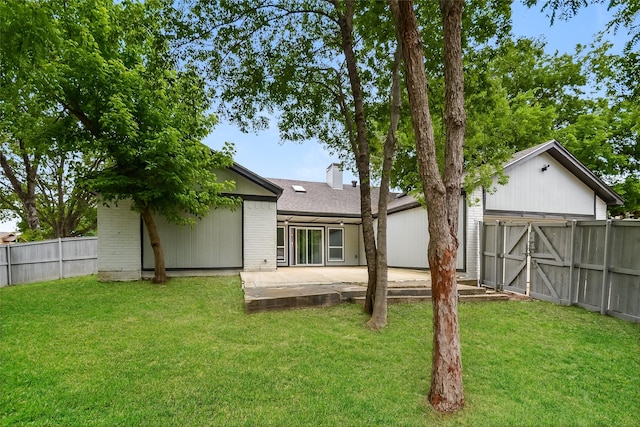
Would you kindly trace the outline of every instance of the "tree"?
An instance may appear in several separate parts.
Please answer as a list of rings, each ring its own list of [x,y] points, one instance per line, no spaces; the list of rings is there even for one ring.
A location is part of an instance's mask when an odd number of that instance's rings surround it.
[[[608,3],[608,9],[613,12],[613,16],[600,36],[591,46],[592,51],[587,53],[584,63],[586,68],[593,77],[589,84],[606,92],[606,96],[596,95],[590,107],[576,123],[562,130],[564,138],[568,141],[567,148],[625,198],[625,205],[611,209],[613,215],[637,215],[640,211],[640,187],[638,183],[640,179],[640,152],[638,148],[640,137],[638,126],[640,92],[637,84],[640,68],[636,46],[640,40],[640,26],[637,21],[640,11],[640,0],[613,0]],[[581,9],[597,3],[604,3],[604,0],[528,0],[524,2],[530,7],[541,4],[542,11],[548,11],[552,26],[556,19],[568,20],[574,17]],[[611,44],[601,40],[608,31],[619,32],[623,29],[627,30],[628,39],[621,54],[610,54]]]
[[[462,382],[462,368],[457,310],[456,256],[458,241],[456,237],[459,200],[461,193],[463,162],[462,151],[465,127],[464,95],[461,34],[462,18],[462,0],[440,0],[443,27],[445,91],[445,112],[444,117],[446,137],[444,152],[444,169],[440,171],[432,121],[429,106],[427,81],[424,64],[423,48],[413,3],[391,0],[390,3],[403,53],[410,107],[423,192],[427,206],[430,239],[428,250],[429,265],[432,277],[432,294],[434,319],[432,374],[429,402],[439,412],[454,412],[465,406]]]
[[[41,71],[44,78],[34,88],[34,93],[54,100],[56,108],[71,117],[74,127],[66,131],[81,133],[87,137],[77,140],[78,150],[105,160],[100,169],[86,171],[82,178],[90,189],[99,193],[103,203],[116,203],[121,200],[131,200],[135,211],[140,213],[145,224],[154,253],[155,266],[154,283],[164,283],[166,278],[162,247],[155,223],[154,213],[176,223],[192,223],[195,217],[204,216],[212,206],[222,205],[234,206],[237,199],[220,194],[231,189],[231,182],[218,182],[213,172],[215,168],[223,168],[232,164],[230,147],[214,153],[200,142],[210,131],[216,120],[207,112],[210,102],[203,80],[191,69],[180,69],[169,48],[171,26],[168,17],[171,6],[160,2],[115,2],[110,0],[68,1],[40,2],[28,5],[36,10],[46,24],[50,50]]]
[[[268,121],[261,112],[278,113],[278,126],[282,140],[299,142],[311,139],[321,141],[333,152],[338,152],[346,164],[354,164],[360,179],[361,205],[365,251],[369,276],[365,312],[372,314],[379,275],[384,274],[386,262],[376,261],[378,249],[373,226],[370,197],[372,156],[384,157],[383,141],[385,137],[377,138],[376,131],[388,126],[389,106],[392,83],[393,55],[396,43],[392,22],[384,4],[379,2],[356,2],[352,0],[331,0],[267,1],[257,2],[199,2],[183,14],[185,30],[184,44],[187,55],[206,62],[206,70],[221,97],[220,112],[244,130],[262,128]],[[505,0],[477,0],[469,19],[472,28],[496,28],[497,16],[509,7]],[[428,13],[434,6],[425,2],[424,25],[436,26]],[[378,213],[378,222],[384,213],[384,209]],[[379,133],[388,134],[388,127]]]
[[[190,23],[183,26],[196,33],[184,35],[186,40],[206,44],[197,48],[196,57],[207,61],[210,78],[219,86],[222,113],[245,129],[262,127],[265,123],[262,112],[279,112],[278,125],[283,140],[302,141],[313,138],[322,141],[333,151],[340,152],[342,158],[355,164],[360,183],[360,201],[364,241],[368,272],[368,284],[365,312],[373,314],[376,284],[386,276],[386,259],[381,261],[377,252],[371,197],[371,168],[372,134],[368,117],[373,100],[382,100],[386,105],[391,84],[388,78],[384,87],[374,85],[381,80],[368,65],[374,53],[363,49],[358,31],[363,10],[355,6],[370,6],[351,0],[321,0],[317,1],[279,1],[250,4],[246,2],[226,2],[219,5],[201,1],[191,11]],[[375,329],[386,325],[386,292],[377,295],[379,312],[370,326]],[[392,61],[387,60],[382,72],[390,75]],[[213,41],[213,48],[209,47],[207,41]],[[394,160],[391,152],[388,162]]]
[[[76,140],[87,137],[86,132],[77,129],[76,121],[43,89],[43,85],[51,76],[44,71],[49,66],[50,52],[55,51],[58,40],[54,24],[47,16],[48,5],[35,2],[4,2],[0,2],[0,13],[7,22],[0,29],[0,54],[2,58],[0,69],[0,163],[4,173],[0,178],[0,208],[11,215],[22,219],[21,229],[33,237],[65,237],[95,231],[95,203],[92,194],[74,179],[74,171],[99,165],[95,158],[75,152]]]

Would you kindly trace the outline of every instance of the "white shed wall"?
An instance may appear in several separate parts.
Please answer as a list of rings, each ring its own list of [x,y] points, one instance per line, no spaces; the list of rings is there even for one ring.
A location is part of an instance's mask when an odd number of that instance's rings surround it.
[[[494,194],[486,193],[486,210],[494,212],[521,213],[524,217],[528,214],[556,214],[595,215],[594,208],[594,192],[547,153],[543,153],[527,161],[515,165],[505,171],[509,178],[509,182],[505,185],[494,184],[497,190]],[[546,165],[550,165],[544,172],[542,168]]]
[[[245,201],[243,206],[244,212],[244,271],[275,271],[277,266],[276,245],[276,233],[277,215],[275,202],[261,201]]]
[[[482,188],[476,188],[467,198],[466,246],[466,274],[467,278],[479,278],[480,254],[480,223],[483,219],[484,208],[482,198],[483,193]]]
[[[389,267],[419,268],[421,269],[428,268],[427,251],[429,236],[426,210],[421,207],[411,209],[394,213],[388,216],[387,229],[388,263]],[[466,248],[464,223],[464,199],[460,198],[459,229],[464,231],[458,235],[460,243],[458,250],[457,269],[462,270],[465,266],[465,252]]]
[[[595,201],[595,219],[598,220],[606,220],[607,218],[607,204],[603,200],[596,196]]]
[[[97,215],[98,241],[98,279],[105,281],[120,281],[139,280],[141,275],[140,217],[138,213],[131,210],[131,201],[120,201],[117,205],[113,204],[109,208],[98,202]]]

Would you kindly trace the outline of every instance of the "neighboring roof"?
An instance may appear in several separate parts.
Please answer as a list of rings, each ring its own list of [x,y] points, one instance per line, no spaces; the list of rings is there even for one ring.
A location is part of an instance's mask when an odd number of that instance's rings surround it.
[[[269,180],[265,179],[239,164],[234,162],[234,163],[229,169],[237,173],[243,177],[256,184],[272,192],[279,198],[283,192],[283,188],[273,183],[274,180]]]
[[[18,236],[17,233],[11,232],[0,232],[0,243],[11,243],[16,241]]]
[[[621,205],[625,202],[619,195],[585,166],[559,143],[555,140],[549,141],[516,153],[504,166],[505,170],[536,156],[542,153],[547,153],[573,174],[596,193],[599,197],[609,205]]]
[[[334,189],[324,182],[316,182],[280,179],[268,179],[283,190],[282,194],[277,203],[278,213],[284,215],[304,214],[314,216],[359,218],[361,214],[360,205],[360,186],[343,185],[342,189]],[[379,188],[372,188],[372,207],[377,207],[379,192]],[[304,187],[304,192],[294,190],[293,185]]]

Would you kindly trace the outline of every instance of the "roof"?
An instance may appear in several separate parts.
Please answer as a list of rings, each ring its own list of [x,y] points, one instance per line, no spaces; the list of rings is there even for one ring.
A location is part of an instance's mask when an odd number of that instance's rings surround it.
[[[361,218],[360,199],[360,186],[343,185],[341,189],[334,189],[324,182],[317,182],[281,179],[268,179],[284,191],[276,204],[278,213],[284,215],[296,215],[305,214],[311,216]],[[379,192],[379,188],[372,188],[372,208],[377,208]],[[304,187],[304,192],[294,190],[293,185]],[[395,193],[389,196],[395,197]]]
[[[530,159],[537,156],[542,153],[546,153],[552,157],[590,188],[608,205],[621,205],[625,202],[620,196],[575,157],[558,142],[556,140],[552,140],[515,153],[511,159],[504,166],[505,170]]]
[[[410,209],[421,206],[420,202],[413,196],[406,193],[401,193],[399,194],[394,194],[393,199],[388,203],[387,210],[388,214]]]
[[[16,241],[18,236],[17,233],[11,232],[0,232],[0,243],[11,243]]]
[[[270,178],[266,180],[243,168],[245,172],[262,181],[264,186],[280,196],[277,202],[278,214],[303,216],[357,218],[361,218],[360,203],[360,186],[343,185],[341,189],[334,189],[325,182],[318,182],[282,179]],[[621,197],[556,141],[552,140],[516,153],[504,166],[505,170],[537,156],[542,153],[547,153],[589,187],[604,201],[609,205],[619,205],[624,202]],[[421,206],[420,202],[414,197],[405,193],[400,194],[390,192],[388,199],[388,210],[389,214]],[[378,204],[379,188],[372,186],[372,209],[375,216],[377,212]],[[295,191],[294,186],[302,187]]]
[[[256,184],[270,191],[275,194],[278,199],[283,193],[283,188],[273,183],[274,180],[268,180],[258,175],[246,168],[235,162],[234,162],[230,169],[243,177]]]

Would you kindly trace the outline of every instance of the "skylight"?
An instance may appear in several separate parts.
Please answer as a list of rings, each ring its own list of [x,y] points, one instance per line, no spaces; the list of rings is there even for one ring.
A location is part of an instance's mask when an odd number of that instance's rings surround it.
[[[304,187],[300,185],[292,185],[293,190],[298,193],[306,193],[306,191]]]

